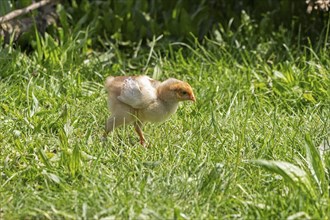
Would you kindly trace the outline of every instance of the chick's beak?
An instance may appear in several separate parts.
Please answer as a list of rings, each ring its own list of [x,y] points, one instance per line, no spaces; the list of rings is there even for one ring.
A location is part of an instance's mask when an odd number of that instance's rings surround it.
[[[196,102],[196,99],[194,95],[192,93],[190,96],[190,100],[194,102]]]

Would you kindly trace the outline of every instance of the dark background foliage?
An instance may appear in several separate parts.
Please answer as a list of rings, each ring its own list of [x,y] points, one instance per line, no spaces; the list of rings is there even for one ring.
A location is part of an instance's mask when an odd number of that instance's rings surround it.
[[[181,0],[170,0],[166,1],[158,0],[114,0],[102,1],[76,0],[66,4],[67,11],[73,16],[71,21],[75,24],[78,23],[85,27],[91,25],[99,36],[109,35],[114,39],[121,41],[138,41],[141,39],[150,39],[155,35],[159,35],[163,34],[171,39],[178,40],[187,40],[192,34],[200,39],[209,34],[214,30],[218,28],[220,24],[226,28],[230,26],[235,29],[239,28],[242,23],[241,15],[244,10],[258,26],[259,31],[267,34],[278,30],[282,27],[292,30],[296,35],[301,34],[312,39],[317,39],[320,33],[325,26],[328,18],[328,13],[314,10],[311,14],[306,13],[307,5],[304,0],[295,1],[285,0],[269,0],[265,1],[243,0],[236,1],[222,0],[201,0],[197,1]]]
[[[210,37],[214,37],[214,32],[218,30],[223,31],[230,30],[234,32],[246,24],[248,18],[248,23],[252,25],[250,29],[253,35],[258,34],[264,38],[270,37],[284,29],[289,31],[291,40],[303,43],[314,42],[319,42],[321,36],[327,25],[328,17],[328,12],[320,10],[312,10],[312,13],[307,13],[308,6],[305,0],[294,1],[288,0],[269,0],[265,1],[245,0],[198,0],[194,1],[186,0],[169,0],[165,1],[159,0],[73,0],[69,1],[60,1],[67,16],[67,21],[77,30],[82,30],[89,28],[92,34],[91,39],[95,47],[100,46],[105,39],[124,45],[139,42],[145,42],[156,36],[164,35],[164,39],[171,41],[180,41],[189,42],[192,35],[201,41],[205,36]],[[3,0],[0,4],[0,15],[3,15],[12,10],[26,6],[33,2],[32,0]],[[66,25],[61,19],[62,25]]]

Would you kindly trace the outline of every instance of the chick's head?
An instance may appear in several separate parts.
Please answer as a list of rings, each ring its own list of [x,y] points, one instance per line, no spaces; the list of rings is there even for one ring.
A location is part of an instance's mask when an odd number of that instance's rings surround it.
[[[184,82],[181,82],[174,84],[171,86],[171,89],[174,93],[175,91],[176,98],[180,101],[193,101],[195,102],[196,100],[191,87],[188,83]]]
[[[188,83],[175,79],[169,79],[164,82],[164,83],[160,90],[161,95],[165,100],[178,102],[179,101],[190,101],[188,100],[195,102],[196,100],[193,91],[191,87]]]

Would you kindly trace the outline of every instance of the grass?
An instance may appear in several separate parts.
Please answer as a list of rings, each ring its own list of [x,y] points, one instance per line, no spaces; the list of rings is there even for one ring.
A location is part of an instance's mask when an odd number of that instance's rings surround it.
[[[8,47],[0,49],[1,82],[0,87],[0,150],[1,172],[0,215],[2,219],[208,219],[329,219],[329,153],[321,154],[313,150],[329,139],[330,115],[330,85],[329,76],[330,54],[327,50],[313,51],[312,46],[301,51],[289,45],[269,54],[260,51],[206,39],[202,45],[197,42],[192,46],[177,43],[164,47],[153,44],[149,50],[136,49],[134,58],[119,51],[115,45],[103,53],[88,53],[88,48],[83,47],[87,33],[82,33],[59,44],[46,34],[46,40],[38,39],[38,50],[28,55]],[[108,113],[103,83],[107,75],[142,74],[163,78],[174,77],[188,81],[194,89],[197,99],[195,104],[182,104],[176,115],[168,121],[159,125],[146,125],[144,130],[149,144],[149,149],[141,147],[132,128],[119,129],[110,135],[105,143],[100,140]],[[299,169],[307,180],[295,179]],[[262,47],[272,47],[272,43],[263,42]],[[313,160],[309,155],[314,155],[323,159]],[[324,182],[317,184],[315,175]],[[291,168],[293,177],[288,176]]]

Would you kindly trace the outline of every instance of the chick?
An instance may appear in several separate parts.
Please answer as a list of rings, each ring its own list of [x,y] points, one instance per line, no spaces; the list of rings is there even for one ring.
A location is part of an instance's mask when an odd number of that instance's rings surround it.
[[[191,87],[188,83],[172,78],[170,78],[162,82],[152,79],[147,76],[122,76],[114,77],[110,76],[106,78],[105,87],[108,93],[108,104],[111,114],[106,123],[104,137],[106,137],[108,133],[113,131],[117,127],[129,124],[133,124],[135,129],[139,136],[141,145],[145,145],[145,139],[142,131],[142,127],[145,122],[163,122],[176,112],[180,101],[196,101],[194,94]]]

